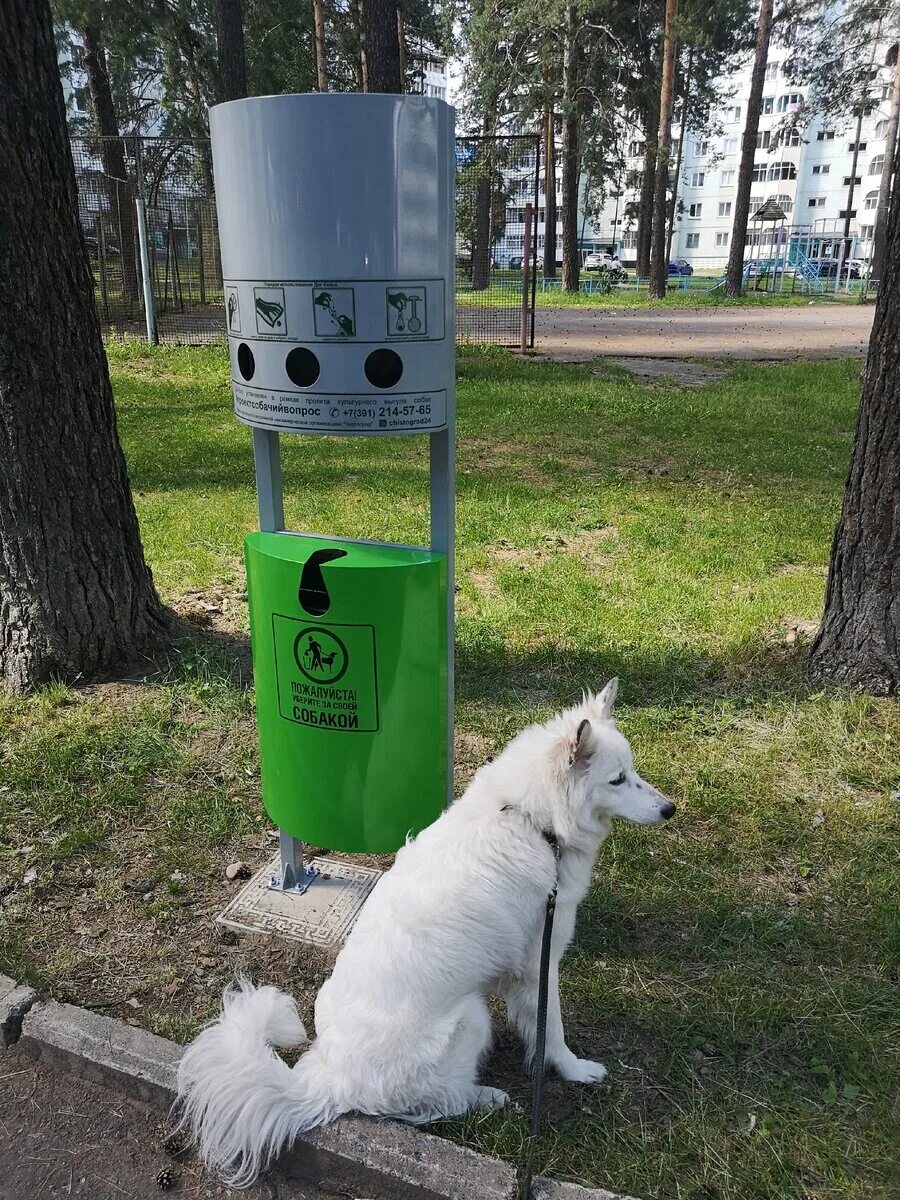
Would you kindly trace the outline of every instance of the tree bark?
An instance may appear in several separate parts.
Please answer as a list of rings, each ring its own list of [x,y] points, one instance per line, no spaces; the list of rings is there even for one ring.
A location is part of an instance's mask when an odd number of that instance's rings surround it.
[[[638,227],[636,238],[636,274],[638,278],[649,278],[650,268],[653,198],[655,193],[656,152],[653,143],[657,135],[655,130],[649,124],[646,128],[646,142],[639,205]]]
[[[81,226],[48,0],[1,0],[0,11],[0,229],[0,423],[0,675],[11,690],[23,692],[53,678],[72,680],[97,673],[140,653],[164,632],[167,622],[144,558],[116,423],[108,371],[93,299],[93,281]]]
[[[900,124],[900,44],[896,48],[895,68],[890,111],[885,141],[885,157],[880,183],[874,235],[871,277],[879,281],[884,265],[887,225],[890,202],[891,183],[898,137],[898,124]]]
[[[679,137],[679,143],[675,166],[674,181],[668,209],[666,245],[666,270],[671,259],[671,251],[674,233],[674,227],[680,182],[685,140],[687,130],[690,101],[690,90],[693,71],[694,47],[690,46],[685,79],[683,101]]]
[[[397,23],[396,4],[390,0],[365,0],[363,9],[365,21],[367,78],[367,91],[379,93],[399,93],[403,91],[400,67],[399,41],[397,34]]]
[[[730,248],[725,281],[725,294],[731,298],[739,298],[742,291],[745,248],[756,143],[773,15],[773,0],[761,0],[757,26],[755,54],[747,112],[743,135]]]
[[[124,142],[120,134],[100,29],[94,20],[86,17],[80,30],[84,46],[84,59],[94,124],[99,140],[99,154],[105,178],[110,218],[115,239],[118,244],[123,300],[129,315],[138,315],[135,309],[140,296],[137,257],[138,253],[133,189],[127,172]]]
[[[247,87],[242,0],[215,0],[220,101],[226,102],[247,97]]]
[[[492,258],[492,157],[488,143],[484,161],[484,173],[479,176],[476,186],[474,233],[472,256],[472,291],[486,290],[490,285]]]
[[[557,217],[556,194],[556,182],[555,112],[552,104],[545,109],[545,203],[543,273],[545,278],[556,278],[557,237],[556,233]]]
[[[356,40],[357,56],[354,65],[354,71],[358,92],[368,92],[368,76],[365,43],[365,24],[362,0],[350,0],[350,12]]]
[[[842,511],[833,542],[821,629],[810,651],[809,674],[816,684],[853,687],[879,695],[900,695],[900,189],[898,161],[895,155],[894,183],[889,212],[883,277],[879,291],[850,468],[845,489]]]
[[[398,4],[396,10],[397,32],[397,39],[399,58],[399,66],[401,86],[401,91],[406,92],[407,58],[405,25],[402,6]]]
[[[665,250],[668,168],[671,145],[671,125],[674,95],[674,84],[676,53],[676,32],[675,28],[678,12],[678,0],[666,0],[664,35],[664,47],[660,94],[660,115],[657,146],[657,156],[654,189],[649,293],[651,298],[665,298],[667,281],[667,262]]]
[[[318,92],[326,92],[328,88],[328,81],[325,40],[325,29],[324,6],[323,0],[313,0],[315,54],[317,86]]]
[[[578,242],[578,192],[580,157],[579,132],[579,115],[577,109],[578,66],[577,61],[577,26],[575,8],[571,5],[566,8],[565,18],[563,80],[562,206],[562,283],[565,291],[578,292],[581,266]]]

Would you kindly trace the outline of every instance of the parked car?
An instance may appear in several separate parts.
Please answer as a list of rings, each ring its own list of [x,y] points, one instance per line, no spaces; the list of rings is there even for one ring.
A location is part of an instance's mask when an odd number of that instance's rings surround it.
[[[689,276],[693,275],[693,268],[689,262],[682,258],[668,262],[668,276]]]
[[[514,256],[509,259],[509,270],[522,270],[523,260],[521,256]]]
[[[605,251],[595,251],[587,254],[584,260],[584,267],[585,271],[598,270],[602,268],[608,268],[614,270],[622,270],[622,265],[618,256]]]

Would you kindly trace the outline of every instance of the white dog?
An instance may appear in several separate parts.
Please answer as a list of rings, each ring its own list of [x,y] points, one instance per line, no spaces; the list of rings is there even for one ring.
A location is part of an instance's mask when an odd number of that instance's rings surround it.
[[[573,936],[577,906],[586,894],[597,853],[616,816],[641,824],[657,824],[671,816],[675,806],[634,771],[631,749],[611,718],[618,680],[612,680],[598,696],[586,695],[582,704],[519,734],[494,761],[480,768],[463,797],[398,853],[393,867],[376,886],[315,1002],[316,1041],[291,1069],[271,1047],[293,1047],[308,1041],[293,999],[270,986],[257,988],[244,981],[225,995],[221,1016],[188,1047],[179,1066],[178,1085],[184,1120],[193,1124],[202,1158],[234,1185],[246,1185],[300,1132],[352,1111],[421,1123],[507,1103],[506,1093],[477,1083],[479,1063],[492,1038],[486,995],[501,994],[531,1058],[534,1054],[540,947],[547,898],[558,876],[558,897],[553,932],[545,1060],[566,1080],[598,1084],[607,1074],[604,1065],[577,1057],[566,1045],[558,991],[558,962]],[[550,838],[559,843],[559,864]]]

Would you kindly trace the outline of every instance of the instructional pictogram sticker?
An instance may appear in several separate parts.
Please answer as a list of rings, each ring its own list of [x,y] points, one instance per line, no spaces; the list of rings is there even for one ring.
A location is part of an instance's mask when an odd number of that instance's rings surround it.
[[[391,338],[400,337],[419,337],[427,335],[426,289],[424,287],[399,286],[386,288],[387,336]]]
[[[241,331],[241,324],[239,298],[238,289],[229,285],[225,290],[226,298],[226,309],[228,334],[239,334]]]
[[[319,337],[340,338],[353,338],[357,335],[354,288],[349,287],[317,287],[312,290],[315,335]]]
[[[272,617],[279,710],[284,719],[310,727],[349,732],[375,732],[379,726],[374,628],[369,625],[322,625],[277,614]]]
[[[287,335],[287,325],[285,313],[285,292],[283,287],[253,287],[257,333],[265,335]]]

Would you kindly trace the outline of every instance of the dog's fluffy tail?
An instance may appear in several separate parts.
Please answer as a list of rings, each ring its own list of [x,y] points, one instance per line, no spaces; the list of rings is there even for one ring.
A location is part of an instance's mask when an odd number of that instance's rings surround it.
[[[292,1070],[271,1048],[305,1044],[307,1035],[292,998],[272,986],[257,987],[242,978],[224,994],[221,1015],[188,1046],[178,1068],[178,1103],[182,1126],[190,1125],[202,1160],[232,1186],[247,1186],[299,1132],[333,1120],[343,1109],[329,1084],[329,1078],[314,1052],[307,1052]]]

